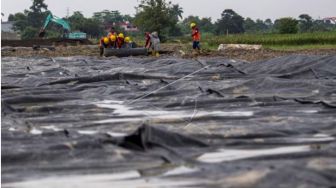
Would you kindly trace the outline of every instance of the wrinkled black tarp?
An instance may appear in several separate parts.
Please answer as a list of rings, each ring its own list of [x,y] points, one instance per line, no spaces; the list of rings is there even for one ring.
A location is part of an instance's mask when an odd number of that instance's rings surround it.
[[[141,176],[127,179],[128,186],[169,187],[179,186],[202,187],[332,187],[336,185],[336,108],[336,56],[288,56],[255,63],[217,58],[202,59],[146,58],[99,59],[91,57],[25,58],[2,57],[1,101],[2,119],[2,182],[4,186],[23,187],[36,187],[35,184],[16,184],[14,183],[53,177],[60,178],[58,182],[63,182],[62,187],[71,187],[67,182],[74,175],[118,174],[120,172],[137,171]],[[119,179],[107,181],[106,185],[124,187]],[[175,174],[169,174],[180,167],[186,168],[191,171]],[[156,178],[165,185],[152,184],[152,178]],[[95,187],[101,187],[101,181],[95,181]],[[142,179],[147,179],[142,184],[137,181]],[[80,188],[87,184],[83,181]]]

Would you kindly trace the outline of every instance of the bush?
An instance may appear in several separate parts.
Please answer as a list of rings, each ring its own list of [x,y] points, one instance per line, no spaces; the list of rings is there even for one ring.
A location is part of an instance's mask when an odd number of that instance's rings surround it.
[[[286,18],[283,18],[276,20],[274,25],[276,30],[281,34],[294,34],[298,32],[298,21],[292,18],[288,18],[290,17]]]
[[[39,30],[39,29],[29,26],[30,27],[26,27],[21,34],[21,39],[29,39],[36,38],[38,36]]]

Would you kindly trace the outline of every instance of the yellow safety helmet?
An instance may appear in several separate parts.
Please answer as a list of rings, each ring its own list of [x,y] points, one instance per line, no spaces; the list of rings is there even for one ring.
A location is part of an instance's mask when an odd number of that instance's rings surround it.
[[[120,38],[124,38],[124,34],[122,33],[121,33],[117,36]]]
[[[109,42],[109,38],[108,37],[104,37],[103,42],[105,43],[103,44],[108,44]]]
[[[130,37],[125,37],[125,42],[128,43],[132,40],[131,39]]]
[[[190,27],[192,28],[196,26],[196,23],[191,23]]]
[[[110,40],[114,42],[115,40],[116,42],[116,36],[115,35],[111,35],[110,38]]]

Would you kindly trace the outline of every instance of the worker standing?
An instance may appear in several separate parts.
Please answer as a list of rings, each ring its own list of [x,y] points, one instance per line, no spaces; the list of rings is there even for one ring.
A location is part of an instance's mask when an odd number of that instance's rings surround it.
[[[151,45],[150,34],[149,32],[145,32],[145,48],[149,49]]]
[[[123,33],[119,33],[119,35],[118,35],[116,40],[117,44],[117,48],[123,48],[124,46],[124,34]]]
[[[102,56],[104,52],[104,48],[108,48],[111,47],[111,43],[109,38],[107,37],[102,37],[99,44],[100,52],[100,56]]]
[[[159,53],[160,49],[160,40],[158,36],[158,33],[156,32],[152,32],[151,34],[148,32],[146,32],[145,35],[146,43],[145,47],[152,50],[152,55],[158,57],[161,55]]]
[[[191,23],[192,34],[191,34],[193,42],[193,49],[196,50],[199,55],[200,52],[200,44],[201,34],[198,27],[197,27],[196,23]]]
[[[114,27],[111,27],[109,33],[108,32],[108,37],[112,37],[110,36],[113,35],[117,36],[117,32],[116,32]]]

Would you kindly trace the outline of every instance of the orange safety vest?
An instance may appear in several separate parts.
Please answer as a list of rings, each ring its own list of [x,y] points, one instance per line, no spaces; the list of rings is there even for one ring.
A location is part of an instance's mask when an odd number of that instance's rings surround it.
[[[201,35],[199,30],[196,26],[193,30],[192,28],[192,35],[193,41],[200,41],[201,37]]]

